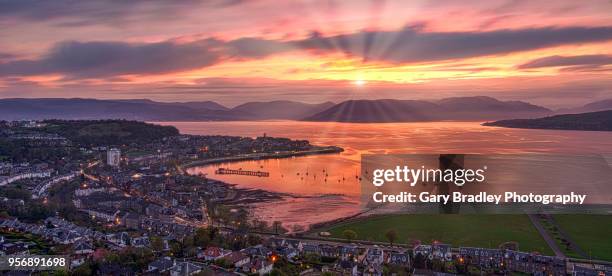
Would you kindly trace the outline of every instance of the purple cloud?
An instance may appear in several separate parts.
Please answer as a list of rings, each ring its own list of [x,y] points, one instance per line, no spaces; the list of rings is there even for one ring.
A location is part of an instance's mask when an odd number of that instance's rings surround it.
[[[0,63],[0,76],[18,76],[57,73],[73,78],[104,78],[131,74],[140,75],[165,73],[192,70],[211,66],[228,59],[257,59],[285,52],[298,50],[325,53],[340,52],[350,56],[362,58],[366,62],[372,60],[394,63],[417,63],[505,54],[557,46],[585,43],[612,41],[612,27],[569,27],[565,28],[537,28],[480,32],[426,32],[413,28],[406,28],[396,31],[367,31],[327,37],[315,32],[310,38],[288,41],[263,39],[252,37],[226,41],[211,38],[185,43],[170,41],[137,44],[121,42],[84,42],[70,41],[57,44],[40,58],[29,60],[16,60]],[[585,56],[581,57],[550,57],[546,60],[534,61],[520,67],[538,66],[538,64],[600,62],[607,59],[597,56]]]
[[[591,55],[569,56],[564,56],[554,55],[533,60],[518,66],[519,69],[527,69],[547,67],[555,67],[576,66],[580,66],[585,68],[598,67],[604,65],[612,64],[612,56],[608,55]]]

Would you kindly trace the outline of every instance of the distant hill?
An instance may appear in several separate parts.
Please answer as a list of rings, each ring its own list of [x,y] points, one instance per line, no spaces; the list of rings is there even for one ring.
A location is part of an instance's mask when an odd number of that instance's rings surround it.
[[[608,99],[604,100],[593,102],[577,108],[565,109],[557,110],[556,113],[561,114],[570,114],[581,113],[592,112],[608,110],[612,110],[612,99]]]
[[[515,128],[544,129],[571,130],[604,131],[612,131],[612,110],[603,111],[575,114],[570,114],[558,115],[535,119],[518,119],[498,121],[482,124],[488,126],[495,126]]]
[[[204,101],[182,102],[173,102],[167,103],[161,102],[157,102],[147,99],[133,99],[129,100],[115,100],[118,101],[127,102],[140,103],[157,104],[161,104],[179,106],[183,106],[195,109],[221,110],[228,110],[230,109],[220,104],[213,101]]]
[[[171,104],[178,104],[184,106],[185,106],[196,109],[220,110],[226,111],[230,109],[226,107],[213,101],[202,101],[200,102],[186,102],[180,103],[176,102]]]
[[[426,121],[435,120],[430,111],[434,109],[439,110],[438,106],[430,102],[386,99],[387,100],[352,100],[343,102],[321,112],[303,119],[309,121],[326,121],[349,122],[386,122],[409,121]]]
[[[40,119],[124,119],[144,121],[191,121],[214,120],[233,120],[242,119],[246,116],[241,114],[222,109],[223,107],[215,103],[209,102],[163,103],[146,100],[103,100],[74,98],[70,99],[54,98],[42,98],[40,99],[0,99],[0,119],[7,120]],[[208,108],[221,108],[216,110]]]
[[[329,108],[335,104],[331,102],[326,102],[319,104],[310,104],[292,101],[271,101],[269,102],[249,102],[235,107],[230,111],[248,115],[249,118],[258,120],[263,119],[299,119],[310,116]]]
[[[318,121],[361,122],[403,122],[457,120],[480,120],[484,121],[521,118],[536,118],[553,114],[552,110],[520,101],[500,101],[489,97],[479,96],[449,98],[433,101],[411,100],[352,100],[336,104],[329,102],[312,104],[290,101],[249,102],[230,109],[213,101],[189,102],[156,102],[148,99],[106,100],[73,98],[69,99],[55,98],[25,99],[21,98],[7,99],[0,99],[0,120],[57,119],[122,119],[144,121],[219,121],[280,119]]]
[[[62,98],[49,98],[31,99],[15,98],[13,99],[0,99],[0,120],[60,119],[76,119],[85,120],[92,119],[122,119],[144,121],[200,121],[282,119],[299,119],[316,113],[335,105],[330,102],[319,104],[310,104],[288,101],[256,102],[246,103],[231,109],[212,101],[190,102],[157,102],[146,99],[107,100],[72,98],[68,99]]]
[[[365,122],[407,122],[453,120],[488,120],[514,118],[534,118],[548,115],[553,112],[546,108],[519,101],[500,101],[491,97],[478,96],[474,97],[460,97],[450,98],[434,101],[412,100],[393,100],[389,99],[375,100],[353,100],[340,103],[326,110],[305,118],[304,120],[311,121]]]

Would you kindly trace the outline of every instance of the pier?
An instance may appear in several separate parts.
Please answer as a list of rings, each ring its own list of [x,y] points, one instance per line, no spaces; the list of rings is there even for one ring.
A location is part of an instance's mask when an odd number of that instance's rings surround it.
[[[215,171],[215,174],[225,174],[244,175],[250,176],[265,177],[269,177],[269,172],[259,171],[238,170],[229,169],[225,168],[220,168]]]

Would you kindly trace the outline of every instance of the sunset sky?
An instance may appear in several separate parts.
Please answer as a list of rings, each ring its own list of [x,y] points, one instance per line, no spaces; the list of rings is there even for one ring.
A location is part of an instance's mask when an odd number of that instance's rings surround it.
[[[317,102],[367,98],[425,99],[472,95],[485,95],[507,100],[523,100],[553,108],[567,107],[612,97],[612,0],[587,1],[563,0],[551,1],[456,1],[312,0],[290,1],[267,0],[151,1],[68,1],[0,0],[0,98],[28,97],[72,97],[108,99],[145,98],[162,101],[212,100],[231,106],[247,101],[290,100]]]

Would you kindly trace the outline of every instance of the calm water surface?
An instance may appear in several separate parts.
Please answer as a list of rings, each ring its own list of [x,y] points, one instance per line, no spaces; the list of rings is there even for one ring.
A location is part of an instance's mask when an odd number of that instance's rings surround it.
[[[442,122],[365,124],[279,121],[261,121],[257,122],[164,122],[158,124],[173,125],[183,133],[206,135],[230,135],[254,137],[264,135],[309,140],[312,144],[323,145],[336,145],[344,148],[345,152],[339,154],[319,155],[284,159],[248,161],[199,167],[190,169],[189,173],[204,173],[211,177],[246,188],[255,188],[306,196],[312,196],[307,198],[288,199],[282,202],[264,203],[254,206],[253,213],[262,219],[283,221],[285,226],[299,225],[303,226],[350,215],[359,212],[357,198],[360,188],[357,176],[360,169],[360,154],[424,153],[428,154],[451,153],[479,153],[483,154],[526,153],[540,152],[581,154],[598,153],[612,153],[612,132],[596,132],[516,129],[481,126],[479,122]],[[214,170],[219,167],[248,170],[262,170],[270,172],[270,177],[264,178],[245,176],[215,175]]]

